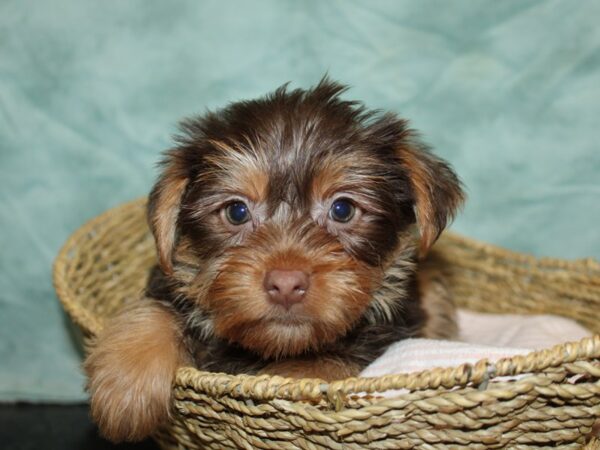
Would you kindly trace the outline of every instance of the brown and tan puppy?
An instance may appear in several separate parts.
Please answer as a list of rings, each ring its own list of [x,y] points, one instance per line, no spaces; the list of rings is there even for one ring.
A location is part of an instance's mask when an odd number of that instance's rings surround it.
[[[356,375],[392,343],[406,337],[450,337],[455,331],[452,305],[430,272],[419,268],[418,258],[426,253],[464,200],[458,179],[446,163],[432,155],[403,120],[392,114],[381,114],[339,97],[345,88],[326,79],[310,90],[288,90],[284,87],[261,99],[234,103],[221,110],[183,122],[176,147],[166,153],[162,173],[150,196],[148,218],[156,241],[159,263],[150,277],[145,298],[116,317],[98,337],[85,363],[93,417],[106,437],[114,441],[142,439],[168,418],[172,382],[177,367],[194,364],[199,369],[232,373],[265,373],[296,377],[315,377],[330,380]]]

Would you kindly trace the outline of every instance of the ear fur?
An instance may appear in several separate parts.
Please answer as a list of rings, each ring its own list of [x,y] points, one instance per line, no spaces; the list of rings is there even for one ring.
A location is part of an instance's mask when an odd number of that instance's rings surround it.
[[[399,146],[398,153],[402,166],[408,175],[413,192],[414,200],[414,208],[421,239],[419,253],[420,258],[425,256],[430,248],[436,241],[448,222],[452,220],[464,201],[465,197],[460,181],[454,171],[447,163],[430,153],[426,147],[414,139],[410,139]]]
[[[155,239],[160,268],[167,274],[173,274],[172,254],[176,239],[177,231],[177,224],[182,198],[189,181],[188,171],[184,162],[177,150],[168,151],[162,163],[164,170],[150,193],[148,207],[148,222]]]

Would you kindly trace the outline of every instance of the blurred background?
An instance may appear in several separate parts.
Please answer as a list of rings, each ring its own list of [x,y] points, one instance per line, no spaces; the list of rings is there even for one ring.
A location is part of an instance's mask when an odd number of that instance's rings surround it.
[[[467,186],[469,198],[464,211],[454,224],[455,231],[502,246],[540,256],[600,258],[600,26],[600,1],[535,1],[530,0],[457,2],[423,0],[413,1],[285,1],[65,1],[2,0],[0,12],[0,401],[78,402],[85,400],[79,356],[51,284],[51,264],[61,245],[83,222],[119,203],[147,194],[155,177],[160,152],[169,147],[179,119],[241,99],[259,96],[290,80],[292,87],[310,87],[326,74],[353,87],[345,97],[362,100],[370,107],[392,110],[411,120],[439,155],[451,162]]]

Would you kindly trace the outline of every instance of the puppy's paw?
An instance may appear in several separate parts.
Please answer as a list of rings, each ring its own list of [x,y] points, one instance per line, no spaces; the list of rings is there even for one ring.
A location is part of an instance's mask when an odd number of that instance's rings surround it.
[[[91,399],[91,416],[98,425],[102,435],[113,442],[140,440],[150,435],[162,424],[168,420],[170,410],[171,390],[175,371],[185,360],[185,353],[181,341],[181,332],[173,314],[165,308],[150,301],[145,301],[114,318],[97,338],[91,352],[83,365],[88,378],[88,389]]]
[[[259,374],[264,374],[275,375],[292,378],[317,378],[327,381],[331,381],[343,379],[350,377],[357,376],[360,371],[358,365],[349,361],[344,361],[340,358],[329,356],[321,356],[313,358],[301,358],[278,361],[270,364],[260,371]]]

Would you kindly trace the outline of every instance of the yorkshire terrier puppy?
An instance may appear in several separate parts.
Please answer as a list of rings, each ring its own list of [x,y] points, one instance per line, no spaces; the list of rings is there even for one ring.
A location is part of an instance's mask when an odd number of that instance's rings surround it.
[[[367,110],[361,103],[340,99],[345,87],[325,79],[311,90],[288,90],[285,86],[258,100],[239,102],[182,123],[176,147],[166,153],[162,173],[150,195],[147,214],[158,252],[158,266],[152,271],[144,299],[114,317],[98,337],[85,363],[92,414],[102,433],[113,441],[142,439],[153,432],[169,415],[172,382],[177,368],[189,364],[208,371],[321,378],[328,381],[358,375],[361,369],[383,353],[391,343],[409,337],[450,337],[456,332],[452,303],[421,259],[464,201],[460,183],[450,166],[430,153],[404,121],[393,114]]]

